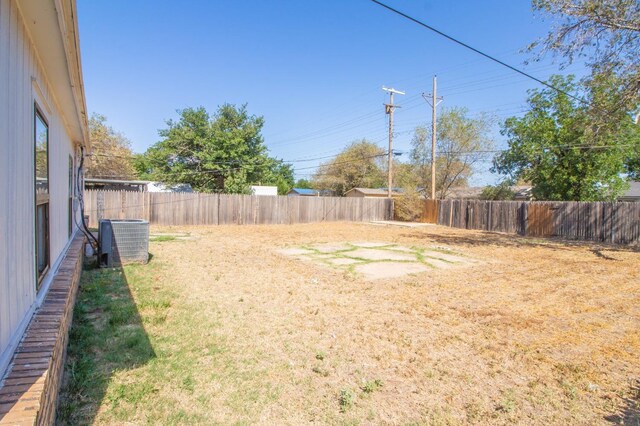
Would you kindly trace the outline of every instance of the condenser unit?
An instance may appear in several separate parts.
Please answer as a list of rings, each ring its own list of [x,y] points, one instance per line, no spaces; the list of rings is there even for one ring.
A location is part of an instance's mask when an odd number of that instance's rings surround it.
[[[145,220],[126,220],[104,219],[99,222],[100,257],[99,255],[100,266],[107,267],[112,267],[127,263],[148,263],[149,231],[149,223]]]

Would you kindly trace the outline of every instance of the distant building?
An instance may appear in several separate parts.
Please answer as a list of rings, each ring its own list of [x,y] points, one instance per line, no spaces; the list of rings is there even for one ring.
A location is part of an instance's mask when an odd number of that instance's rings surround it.
[[[85,178],[85,189],[122,191],[143,192],[170,192],[193,193],[194,191],[190,184],[181,183],[175,184],[164,184],[159,182],[155,182],[139,180],[117,180],[107,179]]]
[[[147,191],[147,185],[151,182],[138,180],[119,180],[107,179],[85,178],[85,189],[113,190],[115,191],[119,190],[139,192],[143,192]]]
[[[321,195],[319,191],[314,189],[302,188],[293,188],[286,194],[289,196],[311,196],[316,197]]]
[[[325,197],[334,197],[336,196],[336,192],[334,190],[328,189],[321,189],[323,190],[319,190],[320,196]]]
[[[456,187],[450,189],[444,199],[462,199],[477,200],[481,199],[482,193],[486,187]],[[523,186],[511,186],[510,189],[514,192],[514,196],[513,200],[520,201],[528,201],[532,199],[532,186],[521,185]]]
[[[275,186],[263,186],[253,185],[250,187],[251,193],[252,195],[263,196],[277,196],[278,194],[278,188]]]
[[[158,182],[148,182],[146,188],[146,192],[162,192],[185,193],[193,193],[194,191],[190,184],[186,183],[169,184],[165,184]]]
[[[447,194],[444,198],[447,199],[468,199],[477,200],[481,198],[481,195],[485,187],[456,187],[454,188],[450,188]]]
[[[623,195],[618,198],[618,201],[633,202],[640,202],[640,182],[636,181],[629,181],[630,187]]]
[[[514,200],[521,201],[529,201],[533,199],[532,191],[532,187],[530,186],[514,186],[510,188],[515,192],[514,199]]]
[[[353,188],[345,193],[345,197],[351,197],[374,198],[383,198],[388,197],[388,190],[385,188]],[[402,191],[398,188],[393,188],[392,192],[392,196],[402,196]]]

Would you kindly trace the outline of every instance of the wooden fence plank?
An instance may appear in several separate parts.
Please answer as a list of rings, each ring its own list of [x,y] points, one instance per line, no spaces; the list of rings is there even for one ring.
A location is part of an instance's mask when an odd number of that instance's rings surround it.
[[[464,200],[439,200],[437,212],[433,216],[438,224],[452,227],[510,233],[539,237],[556,236],[569,239],[593,241],[621,244],[640,244],[640,203],[612,202],[531,202]]]
[[[151,224],[166,225],[278,224],[290,224],[329,221],[358,221],[391,220],[393,212],[393,201],[389,199],[375,199],[332,197],[274,197],[231,194],[175,193],[156,193],[125,191],[86,190],[84,194],[85,214],[89,215],[89,226],[96,228],[101,218],[116,219],[134,218],[148,220]]]

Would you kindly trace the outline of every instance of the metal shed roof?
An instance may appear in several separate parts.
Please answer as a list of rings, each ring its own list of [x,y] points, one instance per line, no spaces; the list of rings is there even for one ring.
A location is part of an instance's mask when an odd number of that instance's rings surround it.
[[[304,188],[292,188],[290,192],[294,192],[300,195],[309,195],[316,196],[320,193],[317,190]]]

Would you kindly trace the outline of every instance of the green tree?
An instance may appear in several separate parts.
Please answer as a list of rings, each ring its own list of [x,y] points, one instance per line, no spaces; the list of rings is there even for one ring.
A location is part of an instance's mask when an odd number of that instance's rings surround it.
[[[441,199],[446,197],[452,187],[468,186],[468,181],[474,172],[474,167],[489,156],[488,152],[492,149],[494,144],[489,135],[492,120],[485,115],[474,119],[469,116],[466,108],[450,108],[443,110],[437,120],[436,151],[436,197]],[[431,127],[424,126],[415,128],[410,155],[410,160],[416,174],[417,185],[425,189],[423,193],[430,194],[431,182]]]
[[[605,127],[593,127],[588,106],[556,90],[546,88],[530,91],[528,102],[530,110],[522,117],[512,117],[506,120],[501,131],[508,139],[509,149],[495,156],[492,171],[506,175],[515,180],[520,179],[531,182],[533,198],[540,200],[574,200],[591,201],[615,199],[626,187],[624,176],[625,166],[640,148],[639,129],[627,114],[612,116],[611,122]],[[552,76],[549,83],[567,93],[575,93],[578,88],[571,77]],[[597,102],[602,93],[597,91],[589,98],[589,104]]]
[[[636,155],[635,158],[631,158],[627,161],[626,166],[628,176],[630,179],[640,181],[640,155]]]
[[[295,188],[306,189],[312,189],[312,182],[306,179],[299,179],[299,180],[295,182],[294,186]]]
[[[615,102],[610,102],[606,105],[592,105],[593,118],[604,123],[609,119],[608,115],[616,111],[626,112],[636,110],[640,101],[640,24],[640,3],[636,0],[531,0],[534,10],[553,17],[555,24],[546,37],[529,45],[529,50],[537,52],[535,59],[540,59],[548,52],[563,58],[563,65],[567,65],[579,58],[585,58],[592,72],[584,81],[585,85],[595,91],[601,91],[600,81],[603,77],[615,83]]]
[[[179,110],[179,121],[167,120],[167,128],[158,130],[162,140],[148,149],[143,158],[135,160],[138,172],[154,180],[170,184],[181,183],[188,183],[197,191],[207,192],[248,193],[250,184],[277,185],[282,192],[293,183],[293,174],[290,166],[269,156],[261,132],[264,122],[264,118],[248,114],[246,105],[239,107],[229,104],[223,104],[212,117],[203,107]]]
[[[106,117],[102,115],[94,113],[89,120],[89,132],[91,144],[91,154],[86,163],[86,177],[93,177],[119,179],[131,179],[136,177],[136,171],[133,165],[133,156],[130,146],[129,140],[121,133],[116,131],[110,126],[106,125]]]
[[[418,176],[415,168],[410,162],[404,162],[399,161],[395,162],[394,161],[393,172],[394,187],[402,188],[406,192],[410,192],[412,191],[417,192],[420,186]]]
[[[145,154],[133,154],[131,161],[133,168],[138,179],[145,180],[153,180],[151,175],[153,168],[152,163],[149,157]]]
[[[286,195],[293,186],[294,184],[294,172],[292,166],[279,160],[270,159],[271,163],[268,167],[263,179],[259,182],[260,184],[277,186],[279,195]]]
[[[383,165],[385,154],[384,150],[378,146],[364,139],[352,143],[341,153],[329,161],[321,164],[312,179],[313,187],[319,189],[332,189],[337,195],[342,195],[349,190],[356,187],[378,188],[386,185],[384,169]]]
[[[482,191],[480,195],[480,199],[487,200],[513,200],[515,196],[515,191],[511,188],[513,185],[513,181],[510,179],[506,179],[495,185],[489,185],[485,187]]]

